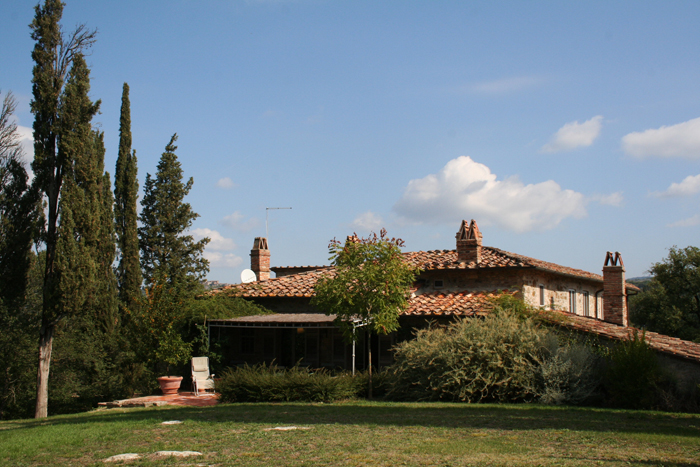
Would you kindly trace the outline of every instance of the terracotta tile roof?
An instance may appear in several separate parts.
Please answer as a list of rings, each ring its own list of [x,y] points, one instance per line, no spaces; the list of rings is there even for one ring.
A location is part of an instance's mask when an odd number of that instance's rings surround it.
[[[248,298],[271,297],[304,297],[311,298],[314,294],[314,287],[319,278],[324,275],[333,274],[333,270],[330,266],[325,268],[271,279],[262,282],[258,281],[249,283],[237,284],[218,289],[219,293],[226,293],[230,295]]]
[[[223,323],[278,324],[328,324],[334,322],[337,316],[333,314],[327,315],[323,313],[284,313],[280,314],[254,315],[227,319],[213,319],[208,321],[215,324]]]
[[[435,270],[455,270],[497,268],[530,268],[603,282],[602,275],[563,266],[508,252],[492,247],[483,247],[481,260],[478,266],[475,262],[466,263],[457,261],[457,254],[455,250],[438,250],[411,252],[402,253],[407,262],[426,271]],[[314,270],[281,276],[264,282],[255,282],[244,284],[238,284],[226,287],[220,290],[243,297],[313,297],[313,290],[317,280],[321,275],[330,274],[334,269],[330,266],[314,266]],[[635,285],[627,284],[628,289],[639,290]],[[274,269],[292,269],[295,267],[271,268]]]
[[[488,300],[499,294],[512,292],[493,291],[474,293],[467,292],[449,293],[435,292],[412,296],[409,302],[409,308],[405,311],[404,316],[478,316],[488,312]],[[248,298],[267,297],[304,297],[309,298],[313,296],[315,284],[322,275],[333,274],[331,266],[321,269],[273,279],[267,281],[233,285],[211,292],[229,294]],[[634,332],[634,328],[626,328],[606,322],[561,311],[555,311],[555,315],[561,315],[563,319],[554,320],[557,324],[576,330],[590,333],[617,340],[625,339]],[[645,337],[650,346],[658,351],[700,362],[700,344],[694,343],[652,332],[646,332]],[[412,253],[414,258],[425,258],[434,259],[451,252],[422,252]],[[524,263],[528,261],[548,270],[559,266],[525,257],[520,257]],[[562,268],[566,275],[571,268]]]
[[[289,270],[314,270],[328,268],[328,266],[320,265],[309,265],[305,266],[277,266],[269,268],[273,271],[277,271],[278,270],[282,271]]]
[[[474,262],[457,262],[457,254],[455,250],[439,250],[412,252],[403,253],[407,260],[412,264],[424,270],[445,269],[466,269],[512,267],[517,268],[537,268],[561,274],[571,275],[600,281],[604,280],[602,276],[578,269],[561,266],[553,263],[543,261],[491,247],[482,247],[481,260],[478,264]]]
[[[468,317],[485,315],[492,306],[488,301],[505,292],[497,291],[492,292],[484,292],[472,293],[468,292],[448,293],[435,292],[412,296],[409,302],[409,308],[401,315],[410,316],[461,316]]]
[[[632,327],[624,327],[593,318],[576,315],[567,312],[559,311],[555,311],[553,322],[565,327],[579,331],[591,333],[615,340],[619,340],[626,339],[631,336],[636,329],[641,336],[642,331]],[[646,341],[650,347],[658,351],[694,361],[700,361],[700,344],[684,340],[649,331],[644,333]],[[561,320],[556,318],[560,316]]]
[[[492,247],[482,247],[481,260],[478,264],[474,262],[458,262],[456,250],[438,250],[411,252],[404,253],[404,257],[412,264],[424,270],[461,269],[506,268],[534,268],[560,274],[588,279],[603,282],[603,276],[578,269],[568,267],[509,252]],[[627,284],[627,289],[640,290],[634,284]]]
[[[458,262],[457,254],[456,250],[436,250],[412,252],[405,252],[404,256],[408,262],[424,270],[445,269],[470,269],[500,267],[527,267],[528,265],[522,261],[522,259],[511,256],[500,250],[489,247],[482,247],[481,261],[478,265],[474,262]]]

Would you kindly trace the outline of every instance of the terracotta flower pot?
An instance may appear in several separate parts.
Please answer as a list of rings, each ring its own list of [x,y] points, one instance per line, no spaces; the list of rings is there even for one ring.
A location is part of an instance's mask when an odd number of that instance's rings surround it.
[[[179,388],[181,384],[183,377],[181,376],[162,376],[157,378],[163,395],[170,395],[177,394]]]

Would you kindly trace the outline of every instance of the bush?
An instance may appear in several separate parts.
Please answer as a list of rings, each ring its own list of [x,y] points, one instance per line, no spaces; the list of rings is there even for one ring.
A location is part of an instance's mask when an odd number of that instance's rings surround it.
[[[551,331],[543,341],[543,356],[538,371],[538,400],[543,403],[557,405],[566,404],[579,405],[591,401],[598,395],[601,383],[601,360],[587,344],[575,339],[568,339]]]
[[[470,402],[493,401],[511,402],[534,400],[537,394],[536,377],[541,357],[542,342],[546,332],[519,310],[496,304],[494,309],[485,319],[469,318],[461,320],[444,327],[419,331],[415,339],[395,346],[395,362],[391,369],[394,377],[388,394],[390,398],[408,400],[437,400]]]
[[[644,408],[651,408],[656,406],[659,385],[664,379],[655,351],[649,347],[645,340],[643,332],[641,336],[635,331],[633,335],[616,345],[612,350],[608,359],[604,382],[609,402],[612,406],[637,409]]]
[[[219,399],[223,402],[288,402],[293,401],[316,402],[329,402],[353,398],[362,390],[363,378],[354,378],[349,374],[344,372],[336,375],[325,369],[313,370],[298,366],[286,369],[279,368],[276,364],[261,364],[252,366],[246,365],[240,368],[223,370],[222,378],[217,387],[221,395]]]
[[[391,367],[378,370],[373,370],[372,381],[374,399],[382,399],[386,398],[394,379],[394,375],[390,368]],[[356,396],[360,398],[368,398],[368,388],[369,376],[367,371],[357,372],[355,377],[357,389],[357,393]]]

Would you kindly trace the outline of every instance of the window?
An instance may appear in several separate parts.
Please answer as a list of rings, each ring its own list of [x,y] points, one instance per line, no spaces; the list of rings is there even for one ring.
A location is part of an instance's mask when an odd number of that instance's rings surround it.
[[[576,291],[574,290],[569,290],[569,312],[575,314],[576,312]]]
[[[241,342],[240,340],[242,354],[255,354],[255,329],[243,328],[241,331]]]
[[[585,316],[590,316],[589,299],[589,292],[584,290],[583,295],[583,312]]]
[[[539,304],[540,306],[544,306],[545,304],[545,290],[544,285],[539,285]]]

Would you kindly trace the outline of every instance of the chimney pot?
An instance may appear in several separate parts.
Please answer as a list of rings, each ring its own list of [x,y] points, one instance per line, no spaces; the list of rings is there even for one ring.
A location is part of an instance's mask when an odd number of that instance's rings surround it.
[[[603,320],[615,324],[625,327],[629,325],[628,316],[624,263],[619,252],[607,252],[603,270]]]
[[[472,219],[470,223],[465,220],[462,221],[460,228],[456,236],[456,246],[458,261],[468,263],[473,262],[477,264],[480,263],[482,246],[482,235],[475,220]]]
[[[267,281],[270,277],[270,253],[268,246],[267,238],[263,237],[255,237],[254,244],[250,254],[251,258],[251,269],[256,275],[258,281]]]

